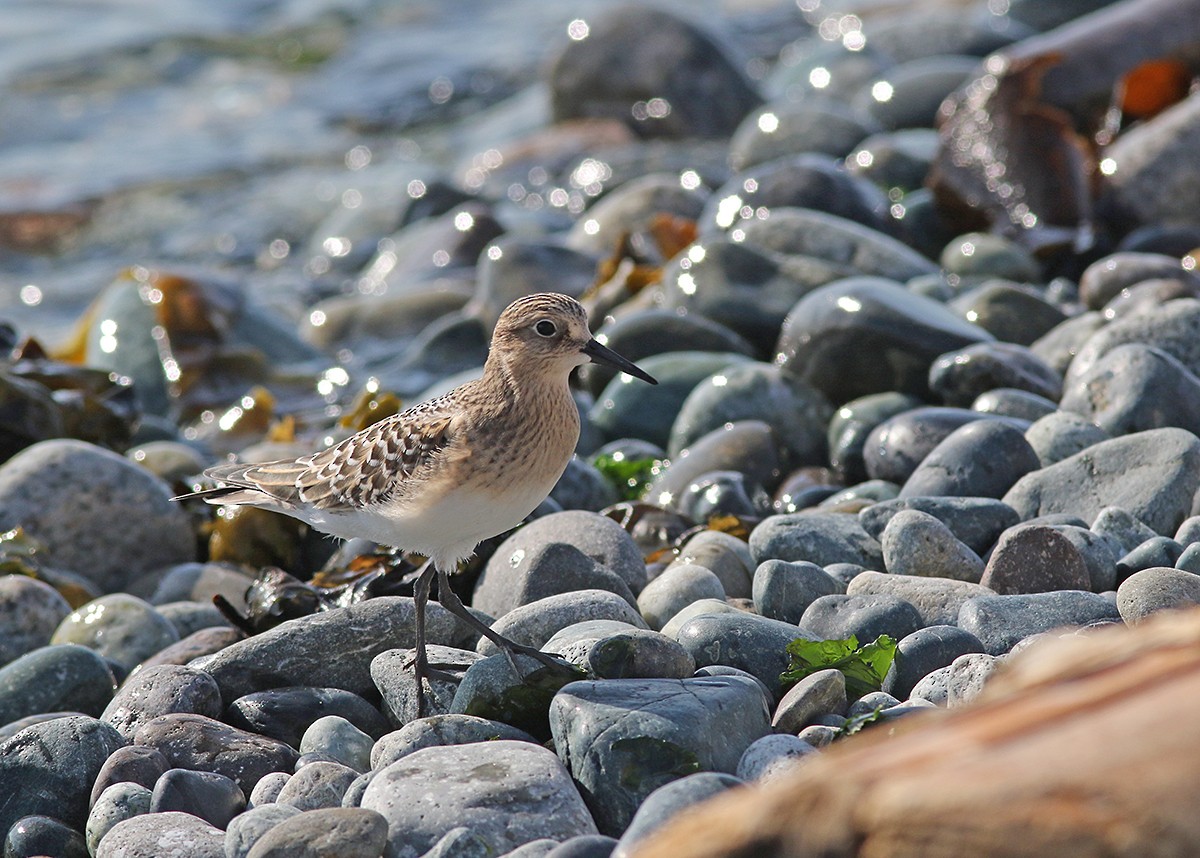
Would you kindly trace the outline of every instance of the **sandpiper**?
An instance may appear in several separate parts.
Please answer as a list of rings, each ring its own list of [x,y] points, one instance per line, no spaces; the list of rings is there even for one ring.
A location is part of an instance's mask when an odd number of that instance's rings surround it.
[[[503,638],[468,611],[451,588],[448,578],[482,541],[517,526],[548,496],[572,457],[580,431],[579,414],[568,385],[570,371],[589,361],[604,363],[654,385],[655,379],[590,336],[585,309],[569,296],[543,292],[516,300],[503,312],[496,324],[482,377],[383,420],[325,450],[293,460],[217,466],[204,473],[224,486],[191,494],[214,504],[250,505],[287,514],[329,534],[345,538],[362,537],[429,557],[414,586],[416,655],[414,661],[418,693],[423,698],[423,679],[436,675],[426,658],[424,615],[434,573],[438,574],[438,599],[445,608],[510,653],[521,653],[551,664],[551,656]]]

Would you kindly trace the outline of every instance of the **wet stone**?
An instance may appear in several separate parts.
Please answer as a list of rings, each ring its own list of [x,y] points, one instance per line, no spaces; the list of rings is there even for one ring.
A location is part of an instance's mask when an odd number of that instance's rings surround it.
[[[119,823],[110,830],[98,847],[95,858],[160,858],[174,850],[184,852],[191,858],[225,858],[223,832],[195,815],[172,811],[161,813],[137,815]]]
[[[175,768],[167,771],[159,778],[153,789],[149,812],[154,813],[177,811],[197,816],[214,826],[223,830],[233,818],[245,808],[246,802],[244,793],[232,779],[220,774]]]
[[[1015,527],[1002,534],[990,558],[980,583],[1003,595],[1049,592],[1060,590],[1091,590],[1091,578],[1082,554],[1068,537],[1051,527],[1036,525]]]
[[[699,668],[714,665],[723,665],[746,671],[766,685],[773,698],[781,693],[780,673],[788,666],[790,660],[786,652],[787,645],[798,638],[812,638],[816,636],[795,625],[739,611],[724,613],[702,613],[686,621],[676,630],[676,638],[690,654]]]
[[[1065,411],[1056,411],[1034,421],[1024,435],[1037,456],[1043,467],[1059,462],[1097,443],[1107,440],[1112,436],[1079,414]]]
[[[1121,616],[1127,624],[1136,624],[1158,611],[1182,609],[1200,604],[1200,575],[1180,569],[1165,567],[1151,567],[1134,573],[1124,580],[1117,589],[1117,606]]]
[[[1097,360],[1087,371],[1075,376],[1063,394],[1061,406],[1064,411],[1077,413],[1111,435],[1123,435],[1144,430],[1173,426],[1200,433],[1200,378],[1168,353],[1144,345],[1132,343],[1113,348]]]
[[[640,614],[623,599],[612,593],[600,590],[583,590],[547,597],[515,609],[493,624],[492,628],[499,634],[521,644],[540,647],[558,631],[573,623],[588,619],[613,619],[641,628],[647,626]],[[483,637],[475,650],[484,656],[499,652],[495,644]]]
[[[187,511],[170,501],[171,492],[167,484],[118,454],[81,441],[56,439],[29,446],[0,466],[0,531],[19,526],[45,547],[39,555],[45,565],[75,571],[86,576],[105,592],[117,591],[143,572],[194,558],[195,540]],[[79,492],[80,484],[95,487],[95,491]]]
[[[826,669],[811,674],[793,685],[780,700],[772,720],[772,725],[776,732],[794,734],[823,716],[831,714],[844,715],[848,704],[844,674],[835,669]]]
[[[371,768],[370,755],[374,741],[371,736],[360,730],[347,720],[339,716],[329,715],[317,719],[305,732],[298,749],[302,754],[313,753],[327,756],[358,772],[364,772]]]
[[[997,388],[980,394],[971,404],[970,409],[987,415],[1011,418],[1030,423],[1057,411],[1057,403],[1037,394],[1013,388]]]
[[[777,361],[787,374],[795,375],[820,391],[835,405],[873,393],[897,391],[925,398],[930,395],[927,372],[930,363],[941,354],[992,338],[987,332],[957,317],[942,304],[907,291],[898,284],[878,278],[859,277],[837,282],[817,289],[799,301],[789,315],[779,336]]]
[[[979,62],[975,57],[940,55],[912,60],[889,69],[884,78],[892,87],[892,96],[886,101],[879,101],[870,94],[870,88],[864,87],[851,103],[866,110],[887,129],[922,127],[932,127],[940,104],[975,72]]]
[[[805,561],[766,560],[756,569],[754,577],[753,598],[756,610],[765,617],[791,623],[798,624],[804,612],[811,603],[819,597],[843,592],[843,586],[817,564]]]
[[[7,724],[29,716],[51,712],[70,710],[98,716],[112,698],[116,687],[112,671],[104,659],[91,650],[75,644],[41,646],[0,668],[0,724]]]
[[[703,530],[686,541],[671,566],[684,564],[697,565],[708,569],[714,573],[720,581],[727,597],[734,598],[745,598],[751,595],[752,577],[754,573],[754,561],[745,542],[729,534],[712,530]]]
[[[1005,280],[990,280],[950,300],[948,305],[976,324],[993,334],[999,340],[1027,347],[1067,318],[1059,307],[1047,300],[1040,291]]]
[[[1040,468],[1040,463],[1021,430],[1000,419],[984,419],[967,424],[952,432],[927,455],[901,488],[899,497],[930,496],[1001,497],[1021,477]]]
[[[936,154],[938,145],[936,132],[929,129],[901,129],[896,131],[879,133],[861,139],[846,161],[847,167],[851,172],[865,177],[883,188],[899,188],[905,191],[915,191],[923,186],[932,161]]]
[[[688,485],[669,507],[692,521],[706,522],[712,519],[730,515],[745,518],[757,518],[770,512],[772,505],[770,498],[760,486],[750,485],[745,475],[736,470],[707,472]]]
[[[130,742],[141,725],[160,715],[182,712],[198,714],[211,718],[218,718],[222,710],[219,689],[210,676],[202,671],[184,666],[164,665],[143,669],[127,679],[101,715],[101,719],[112,726]]]
[[[1179,258],[1155,253],[1117,252],[1094,262],[1082,273],[1079,283],[1080,296],[1089,309],[1100,310],[1124,290],[1147,280],[1165,278],[1192,277],[1191,273],[1185,273]]]
[[[902,412],[879,423],[868,435],[864,450],[864,463],[868,477],[904,484],[932,450],[954,431],[968,424],[985,418],[980,413],[958,408],[923,407]]]
[[[946,271],[964,277],[981,275],[1006,278],[1020,282],[1038,281],[1040,277],[1040,267],[1032,255],[1019,245],[1000,236],[988,233],[968,233],[957,238],[945,248],[940,261]]]
[[[913,605],[894,595],[832,595],[819,598],[810,605],[801,620],[800,626],[821,639],[846,639],[853,635],[863,644],[873,641],[881,635],[886,634],[897,640],[923,627],[921,615]]]
[[[1173,532],[1192,511],[1192,499],[1200,485],[1200,439],[1185,430],[1165,428],[1131,434],[1097,444],[1067,459],[1028,474],[1019,480],[1002,499],[1026,519],[1052,513],[1068,512],[1092,520],[1106,506],[1121,506],[1158,533]]]
[[[968,600],[961,608],[957,626],[973,634],[982,642],[987,653],[993,655],[1005,654],[1024,638],[1064,626],[1078,626],[1120,620],[1116,604],[1103,596],[1078,590],[1048,593],[982,596]]]
[[[403,727],[381,738],[372,749],[370,762],[372,770],[380,770],[402,758],[425,748],[504,740],[537,743],[531,735],[501,722],[462,714],[447,714],[427,717],[411,721]]]
[[[37,856],[56,856],[60,858],[87,858],[88,852],[84,837],[78,832],[53,817],[36,815],[25,817],[12,826],[4,840],[4,856],[14,858],[33,858]]]
[[[105,760],[93,784],[89,804],[95,804],[105,789],[118,783],[128,782],[137,784],[151,790],[158,779],[170,766],[165,757],[155,749],[138,745],[127,745],[116,750]]]
[[[544,836],[558,841],[575,835],[596,833],[595,826],[566,769],[552,753],[528,742],[499,741],[426,748],[408,755],[377,772],[362,797],[361,807],[380,813],[387,820],[389,853],[404,858],[417,858],[435,844],[439,838],[457,826],[466,826],[498,854]]]
[[[558,846],[558,841],[548,838],[536,839],[503,854],[502,858],[543,858]]]
[[[720,581],[714,573],[704,567],[691,565],[674,565],[649,582],[638,597],[638,609],[651,629],[660,630],[666,622],[686,606],[702,599],[724,599],[726,594]]]
[[[173,767],[223,774],[236,782],[244,794],[250,795],[259,779],[271,772],[290,771],[294,766],[297,754],[293,748],[275,740],[241,730],[202,715],[177,713],[159,716],[139,727],[134,738],[136,744],[157,748]]]
[[[550,734],[547,714],[551,699],[565,685],[586,675],[582,669],[565,664],[553,666],[544,665],[527,656],[498,653],[472,665],[464,675],[450,705],[450,713],[470,715],[503,722],[544,740]]]
[[[360,772],[336,762],[312,762],[300,767],[282,788],[276,798],[275,803],[294,806],[303,811],[337,807],[341,806],[343,797],[352,782],[359,776]]]
[[[772,516],[765,519],[751,532],[749,543],[752,554],[758,563],[773,559],[792,561],[808,561],[824,567],[834,563],[854,563],[867,568],[879,568],[883,562],[881,547],[860,525],[856,516],[840,513],[797,513]]]
[[[507,549],[503,546],[496,552],[477,588],[473,607],[495,617],[500,617],[517,607],[551,596],[584,589],[598,589],[612,592],[632,603],[635,598],[626,580],[621,576],[609,570],[574,546],[564,542],[556,541],[528,549]],[[509,562],[502,566],[499,558],[508,557]]]
[[[832,101],[823,104],[781,100],[770,103],[747,116],[734,132],[730,141],[730,164],[737,170],[797,152],[814,152],[836,157],[845,157],[862,140],[880,129],[878,125],[865,115],[848,109],[840,104]]]
[[[172,624],[145,601],[123,593],[115,593],[89,602],[65,618],[52,637],[52,644],[77,643],[92,649],[128,671],[140,662],[179,640],[179,636]]]
[[[983,573],[984,565],[977,553],[956,538],[949,528],[934,516],[915,509],[902,509],[890,518],[880,538],[885,568],[893,575],[914,575],[977,582]]]
[[[253,807],[240,814],[231,821],[225,831],[224,846],[226,858],[245,858],[257,841],[278,824],[301,813],[299,809],[284,804],[267,804],[257,807]]]
[[[578,623],[574,623],[558,631],[543,646],[544,651],[553,654],[571,664],[586,668],[588,652],[595,643],[609,636],[634,629],[630,624],[614,620],[585,620]]]
[[[371,662],[372,678],[382,698],[381,709],[391,725],[400,726],[418,716],[417,688],[413,668],[416,649],[396,649],[379,654]],[[448,711],[462,678],[469,667],[485,658],[476,652],[428,644],[426,651],[431,664],[457,678],[457,680],[436,679],[424,681],[427,711],[423,714],[444,713]]]
[[[960,656],[970,653],[981,653],[984,645],[971,633],[952,625],[931,625],[912,633],[899,641],[893,668],[884,679],[883,690],[901,699],[909,697],[916,685],[927,675],[951,664]]]
[[[84,831],[88,851],[94,855],[101,840],[116,824],[137,815],[149,813],[152,795],[151,789],[139,783],[123,781],[111,785],[101,792],[95,800],[88,815]]]
[[[227,709],[224,719],[233,726],[273,738],[298,748],[305,731],[318,717],[339,716],[369,735],[376,738],[388,731],[390,725],[379,711],[359,695],[342,689],[293,686],[252,693],[234,700]]]
[[[920,401],[914,397],[896,392],[886,392],[864,396],[848,402],[838,409],[828,425],[827,441],[831,466],[849,482],[859,482],[868,478],[864,457],[868,437],[874,428],[887,419],[920,406]]]
[[[952,625],[956,623],[961,607],[968,599],[984,595],[991,595],[994,591],[978,583],[940,577],[918,576],[902,574],[886,574],[873,571],[865,571],[853,579],[847,587],[847,595],[862,596],[889,596],[901,599],[913,606],[921,617],[921,626]]]
[[[561,757],[569,763],[572,777],[578,782],[602,832],[619,833],[629,825],[636,809],[653,790],[686,774],[702,771],[733,773],[744,749],[771,729],[760,690],[752,681],[735,677],[676,680],[614,680],[572,683],[559,693],[551,708],[552,731]]]
[[[777,484],[782,472],[781,453],[772,429],[761,420],[740,421],[713,431],[699,439],[687,452],[686,456],[674,460],[653,479],[645,494],[646,501],[665,506],[670,505],[694,483],[705,475],[715,471],[737,471],[743,474],[749,483],[766,486]]]
[[[43,582],[23,575],[0,575],[0,666],[5,665],[22,655],[49,644],[51,636],[61,621],[71,613],[70,605],[54,588]]]
[[[683,810],[742,784],[742,779],[731,774],[712,772],[697,772],[659,787],[648,795],[639,807],[611,853],[612,858],[629,858],[634,852],[638,844],[673,818]],[[764,737],[760,742],[773,737]]]
[[[1013,388],[1030,392],[1056,402],[1062,393],[1062,380],[1057,372],[1026,347],[1012,343],[998,342],[987,342],[974,344],[939,356],[930,365],[929,386],[946,404],[953,406],[967,406],[981,394],[996,388]]]

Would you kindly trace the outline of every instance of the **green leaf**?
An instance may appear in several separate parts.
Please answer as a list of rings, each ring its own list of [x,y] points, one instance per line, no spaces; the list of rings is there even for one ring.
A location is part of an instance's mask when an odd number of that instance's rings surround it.
[[[644,494],[646,487],[661,465],[661,460],[650,458],[630,459],[620,453],[597,456],[593,458],[592,463],[607,481],[617,489],[621,500],[630,501],[640,499]]]
[[[824,669],[836,669],[844,673],[848,698],[852,700],[879,689],[894,659],[897,643],[889,635],[880,635],[875,641],[860,647],[855,636],[842,640],[812,641],[798,638],[786,647],[793,660],[780,677],[786,688],[808,676]]]

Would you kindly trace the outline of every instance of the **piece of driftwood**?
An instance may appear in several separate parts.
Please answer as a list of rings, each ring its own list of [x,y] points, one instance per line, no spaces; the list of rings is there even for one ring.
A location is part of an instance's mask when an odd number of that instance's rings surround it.
[[[683,813],[635,850],[636,858],[984,858],[995,856],[1200,856],[1200,610],[1163,614],[1134,628],[1115,627],[1038,643],[1017,655],[995,675],[977,702],[961,709],[924,713],[899,721],[891,736],[866,732],[807,760],[794,774],[767,786],[738,789]]]

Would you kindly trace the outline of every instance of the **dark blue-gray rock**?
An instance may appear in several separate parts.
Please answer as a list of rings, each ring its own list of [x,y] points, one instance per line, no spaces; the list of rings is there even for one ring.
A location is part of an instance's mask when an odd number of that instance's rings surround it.
[[[48,644],[55,629],[71,612],[70,604],[53,587],[41,581],[24,575],[11,574],[0,576],[0,667],[25,654]]]
[[[1192,511],[1193,499],[1200,485],[1200,439],[1189,432],[1174,427],[1135,433],[1099,443],[1063,461],[1028,474],[1016,483],[1003,499],[1025,519],[1053,513],[1069,512],[1091,521],[1106,506],[1120,506],[1158,533],[1172,533]]]
[[[1080,626],[1117,621],[1121,619],[1115,602],[1100,595],[1078,590],[1022,595],[1004,595],[980,596],[969,600],[961,607],[957,626],[973,634],[982,642],[987,653],[993,655],[1006,654],[1023,638],[1063,626]]]
[[[1200,344],[1193,335],[1200,322],[1200,300],[1188,298],[1170,301],[1157,308],[1113,321],[1093,334],[1081,347],[1068,368],[1065,383],[1069,386],[1076,380],[1086,376],[1106,353],[1122,345],[1136,343],[1159,349],[1175,358],[1193,374],[1200,373]]]
[[[864,457],[868,437],[875,427],[890,417],[917,408],[922,402],[911,395],[890,391],[882,393],[872,394],[850,401],[837,410],[828,425],[827,443],[830,465],[845,479],[851,483],[864,481],[868,477]]]
[[[861,139],[855,149],[846,160],[846,167],[853,173],[864,177],[884,188],[911,192],[921,188],[938,147],[937,134],[931,129],[901,129],[896,131],[878,133]]]
[[[217,682],[227,704],[250,693],[273,688],[303,685],[340,688],[362,695],[375,693],[370,674],[370,660],[384,650],[415,645],[413,600],[405,597],[382,597],[288,621],[265,632],[221,650],[206,661],[204,668]],[[458,621],[437,603],[430,602],[425,616],[428,642],[452,646],[458,633]]]
[[[1053,527],[1041,525],[1026,525],[1011,528],[1001,535],[991,555],[980,583],[1001,595],[1009,595],[1052,592],[1060,590],[1091,590],[1091,577],[1082,553],[1070,538]]]
[[[379,812],[388,821],[388,853],[403,858],[415,858],[433,846],[442,835],[459,825],[466,825],[498,854],[544,836],[560,840],[597,830],[566,769],[552,753],[529,742],[499,741],[426,748],[408,755],[377,772],[362,797],[361,807]]]
[[[781,560],[766,560],[755,571],[753,586],[753,600],[757,611],[764,616],[789,623],[798,624],[804,612],[811,603],[820,597],[843,592],[843,586],[818,565],[805,561],[790,562]]]
[[[816,748],[794,735],[788,734],[776,734],[763,737],[751,744],[743,754],[739,762],[736,774],[741,779],[748,782],[764,782],[789,773],[794,770],[797,763],[815,752]]]
[[[938,669],[949,666],[960,656],[970,653],[981,653],[984,645],[971,633],[952,625],[939,624],[920,629],[899,641],[893,667],[885,678],[882,689],[902,700],[909,697],[917,683],[927,675]]]
[[[991,333],[1000,341],[1028,346],[1067,318],[1061,309],[1046,298],[1043,291],[1004,279],[990,279],[952,299],[947,304],[968,319]]]
[[[978,395],[970,405],[970,409],[987,415],[1013,418],[1031,423],[1057,411],[1058,406],[1056,402],[1034,393],[1013,388],[995,388]]]
[[[846,712],[847,718],[852,719],[878,712],[883,712],[900,704],[900,700],[886,691],[879,690],[877,691],[869,692],[850,704]]]
[[[651,629],[659,630],[681,609],[701,599],[724,599],[726,594],[720,581],[715,574],[702,566],[688,565],[677,565],[664,570],[662,574],[650,581],[638,596],[637,605],[642,616]]]
[[[598,511],[618,501],[615,489],[594,466],[587,461],[576,456],[569,460],[566,468],[550,493],[550,498],[556,502],[564,509],[570,509]],[[581,407],[586,408],[590,407],[590,399],[587,404]],[[596,444],[601,440],[597,437]]]
[[[381,708],[391,725],[400,726],[423,714],[443,714],[449,710],[459,685],[467,669],[485,657],[475,652],[429,644],[425,649],[430,662],[449,676],[423,681],[426,709],[419,713],[416,679],[413,671],[416,649],[403,649],[389,650],[376,656],[371,663],[372,678],[381,696]]]
[[[472,606],[494,617],[500,617],[520,605],[574,589],[606,589],[617,592],[614,575],[628,586],[624,591],[636,595],[646,584],[645,564],[640,551],[629,534],[614,521],[590,511],[569,510],[542,517],[517,530],[496,549],[475,588]],[[561,588],[554,578],[559,575],[567,576],[568,588]],[[588,564],[567,549],[574,549],[593,562]],[[586,581],[604,581],[602,585]]]
[[[99,794],[89,811],[84,831],[87,848],[91,854],[95,853],[100,842],[112,827],[125,820],[137,815],[148,813],[150,809],[152,790],[141,784],[127,781],[123,781],[110,785]]]
[[[985,331],[957,317],[942,304],[907,291],[898,284],[878,278],[860,277],[829,284],[802,298],[790,312],[779,337],[776,361],[786,373],[795,375],[820,391],[835,405],[873,393],[898,391],[928,398],[928,366],[939,354],[993,338]]]
[[[379,770],[408,755],[425,748],[496,741],[500,740],[536,742],[529,734],[501,722],[462,714],[445,714],[418,719],[410,722],[400,729],[381,738],[372,749],[370,762],[372,769]]]
[[[863,644],[869,643],[885,633],[896,641],[924,626],[921,615],[913,605],[894,595],[844,595],[836,594],[816,599],[804,613],[800,624],[802,628],[822,639],[847,639],[853,635]]]
[[[572,683],[559,692],[551,706],[551,728],[560,757],[568,764],[602,832],[619,833],[628,826],[638,805],[655,789],[686,774],[702,771],[733,773],[744,749],[771,729],[761,692],[756,684],[739,676],[677,680],[614,680]]]
[[[742,119],[762,101],[747,76],[727,54],[721,43],[691,24],[663,10],[626,7],[590,20],[587,39],[566,41],[548,70],[554,119],[611,118],[627,123],[640,137],[690,138],[695,137],[727,138]]]
[[[770,487],[775,486],[783,475],[779,445],[771,427],[761,421],[740,421],[707,434],[686,451],[686,456],[672,461],[653,478],[644,496],[645,500],[663,506],[669,506],[703,475],[716,471],[737,471],[744,474],[749,483]]]
[[[636,629],[631,624],[613,620],[586,620],[571,625],[557,632],[543,646],[544,651],[553,654],[569,663],[586,669],[588,652],[595,643],[609,636]]]
[[[1062,392],[1062,380],[1058,373],[1026,347],[1007,342],[983,342],[940,355],[931,363],[929,373],[929,386],[948,406],[969,406],[979,395],[996,388],[1014,388],[1030,392],[1056,402]]]
[[[1031,344],[1030,349],[1058,372],[1065,376],[1077,353],[1090,338],[1110,321],[1101,312],[1086,312],[1071,317],[1062,322]]]
[[[743,170],[750,166],[798,152],[814,152],[840,158],[847,156],[860,141],[879,130],[880,126],[862,112],[853,111],[837,102],[818,103],[807,101],[778,100],[770,103],[744,118],[730,140],[730,164],[736,170]]]
[[[216,719],[220,717],[222,709],[219,689],[211,677],[201,670],[177,665],[163,665],[142,670],[127,679],[101,715],[101,719],[112,726],[130,742],[141,725],[160,715],[182,712],[197,714]]]
[[[559,845],[558,841],[548,838],[542,838],[524,844],[517,848],[504,853],[500,858],[543,858]]]
[[[38,856],[54,856],[58,858],[88,858],[87,842],[80,833],[53,817],[42,815],[32,815],[18,820],[9,830],[4,841],[4,855],[8,858],[31,858]]]
[[[225,830],[224,847],[226,858],[246,858],[254,844],[275,826],[292,817],[299,815],[302,811],[289,805],[272,803],[250,808],[233,819]]]
[[[1183,268],[1179,258],[1155,253],[1119,252],[1107,256],[1089,265],[1081,275],[1079,283],[1080,296],[1089,309],[1100,310],[1124,290],[1150,279],[1187,277],[1195,276]]]
[[[1043,467],[1063,460],[1095,444],[1110,439],[1109,434],[1080,415],[1064,411],[1056,411],[1034,421],[1024,435],[1037,456]]]
[[[554,849],[547,853],[546,858],[609,858],[618,841],[614,838],[603,835],[581,835],[571,838],[562,842]]]
[[[172,767],[223,774],[237,782],[245,795],[250,795],[259,779],[271,772],[292,771],[298,755],[292,747],[272,739],[244,731],[202,715],[177,713],[158,716],[139,727],[134,737],[134,743],[159,749]]]
[[[384,817],[376,812],[358,808],[327,808],[308,811],[282,820],[262,834],[246,854],[246,858],[324,858],[329,855],[344,858],[375,858],[382,854],[387,844],[388,825]]]
[[[389,723],[376,707],[357,694],[338,688],[326,688],[307,686],[292,686],[251,693],[230,702],[223,719],[233,726],[276,739],[298,749],[305,731],[317,718],[332,715],[342,717],[373,738],[379,738],[390,729]]]
[[[165,855],[185,854],[191,858],[225,858],[224,843],[224,832],[192,814],[173,811],[161,813],[136,815],[115,825],[100,842],[94,858],[161,858]]]
[[[512,610],[491,626],[497,633],[518,643],[539,648],[561,628],[586,619],[614,619],[641,628],[647,627],[641,616],[628,602],[611,592],[590,589],[550,596]],[[500,651],[488,638],[482,638],[476,648],[481,655],[491,655]]]
[[[926,496],[1001,497],[1023,476],[1041,467],[1038,458],[1024,437],[1023,431],[1000,419],[982,419],[958,428],[943,440],[927,455],[901,488],[899,498]]]
[[[669,637],[678,639],[679,630],[691,620],[699,616],[707,614],[744,613],[748,612],[732,604],[727,600],[704,599],[694,603],[678,613],[664,626],[661,632]],[[594,639],[598,640],[599,636]]]
[[[730,534],[708,529],[701,531],[686,541],[671,565],[686,564],[698,565],[710,570],[718,577],[728,598],[746,598],[751,595],[754,561],[745,542]]]
[[[750,484],[745,474],[735,470],[707,472],[686,487],[673,501],[668,508],[693,521],[707,522],[712,519],[731,515],[746,518],[758,518],[772,511],[772,500],[761,486]]]
[[[102,657],[90,649],[74,644],[41,646],[0,668],[0,725],[42,713],[69,710],[91,715],[99,715],[112,698],[116,688],[116,683],[111,669]]]
[[[864,504],[896,499],[900,486],[885,480],[867,480],[829,495],[818,502],[817,507],[836,511],[848,511],[853,508],[861,508]],[[793,512],[808,508],[809,504],[805,503],[793,508],[789,507],[786,511]],[[833,485],[815,488],[834,489]],[[781,499],[777,506],[787,501]]]
[[[1186,546],[1196,542],[1200,542],[1200,515],[1193,515],[1180,524],[1174,535],[1174,539],[1181,544]]]
[[[854,106],[864,108],[887,129],[922,127],[933,127],[941,102],[973,75],[978,65],[977,58],[946,54],[914,59],[900,64],[889,70],[884,79],[891,87],[891,96],[885,100],[879,100],[872,96],[872,87],[864,87],[851,102]]]
[[[668,444],[672,425],[684,402],[695,387],[708,377],[736,364],[751,362],[746,356],[736,353],[681,351],[652,355],[638,364],[658,381],[658,385],[630,384],[631,376],[621,375],[609,382],[588,414],[588,420],[609,439],[625,437],[639,438],[663,447]]]
[[[467,309],[476,313],[493,328],[504,309],[517,299],[536,292],[556,292],[578,298],[594,283],[596,260],[590,255],[567,248],[559,241],[537,237],[505,235],[489,243],[494,252],[482,254],[477,263],[477,285],[475,293]]]
[[[127,591],[144,599],[152,605],[159,605],[179,601],[194,601],[211,604],[213,596],[220,595],[239,608],[244,608],[246,591],[254,582],[254,578],[233,567],[218,563],[196,563],[176,564],[164,572],[156,571],[138,580]]]
[[[980,556],[991,547],[1002,532],[1020,521],[1015,510],[994,498],[913,496],[878,502],[858,513],[860,524],[873,538],[880,539],[892,517],[902,510],[916,510],[931,515],[947,526],[953,535]]]
[[[863,454],[866,473],[872,479],[881,479],[903,484],[932,450],[954,431],[967,424],[986,418],[981,413],[959,408],[925,407],[902,412],[879,423],[868,435]]]
[[[109,755],[125,744],[125,740],[108,725],[88,716],[70,716],[32,725],[0,744],[0,782],[6,786],[6,798],[0,805],[0,829],[7,832],[18,819],[31,815],[51,815],[77,830],[82,830],[85,824],[92,785]]]
[[[252,807],[268,805],[276,802],[277,797],[292,776],[290,772],[277,771],[269,773],[259,779],[249,797],[249,806]]]
[[[1193,542],[1185,547],[1175,562],[1175,568],[1198,574],[1200,574],[1200,542]]]
[[[334,715],[320,717],[310,725],[303,735],[298,749],[301,754],[314,753],[326,756],[359,772],[365,772],[371,768],[370,757],[374,740],[370,735],[360,730],[347,719]]]
[[[147,658],[179,640],[179,636],[173,625],[150,605],[141,599],[122,593],[114,593],[94,600],[83,605],[64,619],[52,636],[51,642],[56,644],[75,643],[88,647],[128,671]]]
[[[119,783],[135,783],[151,791],[158,778],[171,767],[165,757],[156,749],[139,745],[127,745],[114,751],[104,762],[94,781],[90,796],[90,804],[94,805],[106,788]]]
[[[470,858],[492,858],[494,851],[489,843],[464,826],[458,826],[446,832],[421,858]]]
[[[1117,607],[1123,620],[1131,625],[1142,621],[1158,611],[1182,609],[1200,604],[1200,575],[1191,572],[1169,567],[1151,567],[1134,573],[1124,580],[1117,589]]]
[[[835,669],[825,669],[813,673],[800,680],[786,692],[775,709],[771,725],[776,732],[794,734],[823,716],[831,714],[845,714],[848,703],[844,673]]]
[[[595,642],[588,651],[584,665],[592,676],[604,679],[664,678],[671,679],[682,679],[692,675],[696,667],[694,660],[685,648],[675,640],[661,633],[642,629],[629,629],[611,634]]]
[[[674,458],[705,434],[726,424],[748,419],[761,420],[775,427],[790,462],[797,464],[817,463],[823,460],[826,446],[826,428],[832,415],[832,409],[823,395],[793,376],[783,375],[778,367],[766,363],[754,362],[728,368],[700,382],[685,399],[675,419],[667,447],[668,456]]]
[[[861,527],[856,515],[841,513],[802,513],[768,516],[750,534],[749,545],[756,564],[772,559],[791,561],[808,561],[824,567],[834,563],[853,563],[868,568],[881,568],[883,560],[880,544]]]
[[[197,546],[188,512],[170,501],[170,486],[123,456],[80,440],[56,439],[29,446],[0,466],[0,531],[19,526],[41,545],[38,560],[46,566],[71,570],[87,577],[105,592],[117,591],[146,571],[193,559]],[[93,491],[79,492],[80,485],[92,486]]]
[[[473,664],[463,676],[449,708],[449,713],[471,715],[485,719],[501,721],[544,740],[549,736],[548,712],[551,699],[565,685],[586,676],[584,669],[564,663],[545,665],[527,656],[498,653]]]
[[[893,575],[911,575],[953,579],[959,581],[978,582],[984,568],[983,562],[973,550],[956,538],[952,531],[936,517],[915,509],[901,509],[890,518],[880,538],[885,568]]]
[[[164,773],[157,781],[153,789],[149,813],[177,811],[194,815],[223,830],[233,818],[246,807],[246,796],[232,779],[218,773],[174,768]]]
[[[863,566],[857,564],[847,563],[835,563],[829,564],[824,567],[827,574],[841,585],[839,592],[845,592],[845,589],[853,579],[866,570]]]
[[[202,629],[208,628],[231,627],[227,619],[214,604],[189,601],[180,601],[161,604],[157,606],[158,613],[167,619],[175,629],[180,640]]]
[[[1113,548],[1121,557],[1149,540],[1156,538],[1159,534],[1140,519],[1119,506],[1106,506],[1096,515],[1091,526],[1092,531],[1111,542]]]
[[[697,666],[724,665],[744,670],[760,680],[769,690],[772,696],[777,698],[782,690],[779,675],[789,665],[786,645],[799,638],[813,639],[814,635],[795,625],[739,611],[730,613],[701,614],[690,619],[678,629],[676,638],[692,656]]]
[[[612,858],[628,858],[636,852],[637,845],[685,809],[743,784],[743,780],[731,774],[716,772],[698,772],[663,785],[647,795],[611,854]]]
[[[340,807],[344,794],[361,773],[347,766],[334,762],[312,762],[300,767],[282,788],[276,798],[275,803],[290,805],[304,811]]]
[[[913,606],[921,617],[921,626],[952,625],[956,623],[962,604],[973,597],[993,594],[992,590],[977,583],[938,577],[886,574],[873,571],[864,571],[853,579],[847,587],[847,594],[857,596],[889,596],[899,598]]]
[[[1124,435],[1134,432],[1171,426],[1182,428],[1194,433],[1200,432],[1200,379],[1179,361],[1164,351],[1137,343],[1130,343],[1113,348],[1102,356],[1086,371],[1074,376],[1062,395],[1061,408],[1065,411],[1077,413],[1111,435]]]

